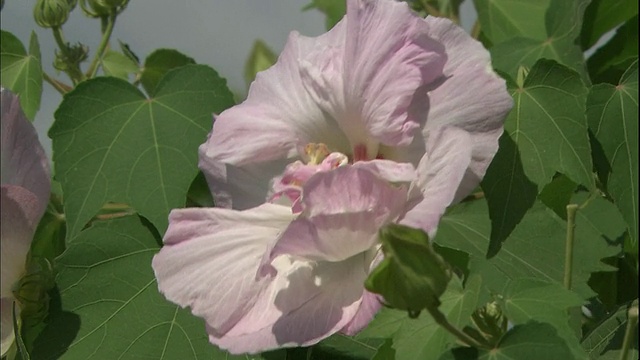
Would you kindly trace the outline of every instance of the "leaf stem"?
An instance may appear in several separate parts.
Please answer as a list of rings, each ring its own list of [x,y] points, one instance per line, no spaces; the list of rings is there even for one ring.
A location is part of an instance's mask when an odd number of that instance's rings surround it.
[[[461,341],[466,344],[472,347],[479,348],[484,348],[484,346],[468,335],[454,326],[446,319],[445,315],[436,308],[429,306],[428,305],[427,310],[432,317],[433,317],[437,324],[453,335]]]
[[[57,80],[53,78],[45,72],[43,72],[43,79],[47,82],[55,89],[61,94],[63,95],[73,89],[74,88]]]
[[[638,306],[632,306],[628,311],[628,317],[625,334],[620,355],[620,360],[627,360],[628,355],[632,340],[634,336],[635,328],[638,321]]]
[[[575,219],[578,208],[578,204],[569,204],[566,206],[567,216],[567,227],[565,247],[565,256],[564,279],[563,284],[566,289],[570,291],[572,284],[572,275],[573,253],[574,246],[575,228]]]
[[[107,21],[106,28],[104,29],[102,38],[97,50],[91,63],[87,71],[86,76],[88,78],[93,78],[97,71],[99,62],[102,58],[107,47],[114,28],[115,23],[117,15],[115,11],[111,14],[110,14]]]

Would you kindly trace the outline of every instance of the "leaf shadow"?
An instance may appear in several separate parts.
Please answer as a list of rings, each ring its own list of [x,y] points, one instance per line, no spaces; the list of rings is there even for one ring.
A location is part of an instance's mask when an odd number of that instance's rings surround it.
[[[484,179],[481,184],[486,196],[489,209],[489,216],[491,220],[491,230],[490,241],[486,255],[487,260],[494,257],[500,250],[504,242],[523,218],[526,213],[534,204],[539,188],[525,175],[520,154],[517,145],[506,131],[499,139],[499,149],[488,169]]]
[[[72,312],[62,310],[62,304],[59,290],[56,285],[49,293],[50,299],[49,317],[45,320],[46,325],[42,331],[36,338],[33,344],[33,348],[30,355],[34,359],[58,359],[66,352],[76,337],[79,331],[81,322],[80,316]]]

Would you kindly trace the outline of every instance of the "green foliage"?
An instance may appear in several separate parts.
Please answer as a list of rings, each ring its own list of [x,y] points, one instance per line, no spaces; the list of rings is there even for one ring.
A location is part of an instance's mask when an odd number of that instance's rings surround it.
[[[616,360],[620,359],[621,348],[628,319],[628,311],[629,305],[625,304],[620,307],[609,315],[583,339],[582,346],[589,356],[589,359],[608,360]],[[639,357],[638,332],[638,327],[636,323],[635,332],[635,336],[630,348],[629,359],[635,359]]]
[[[431,309],[437,308],[439,304],[438,298],[443,294],[451,277],[451,272],[447,264],[440,255],[435,252],[430,243],[427,235],[424,231],[395,224],[391,224],[380,230],[379,236],[384,254],[384,259],[371,273],[365,282],[365,287],[372,292],[381,294],[389,305],[397,309],[407,310],[411,314],[426,308]]]
[[[337,23],[342,19],[346,12],[346,0],[312,0],[312,2],[305,6],[302,10],[304,11],[312,9],[316,9],[320,11],[326,15],[326,19],[325,24],[327,30],[331,29]]]
[[[604,34],[638,14],[638,2],[633,0],[592,0],[584,13],[584,22],[580,37],[581,46],[585,50],[592,47]]]
[[[586,98],[588,90],[577,73],[553,61],[540,60],[531,69],[522,88],[510,86],[509,88],[514,98],[514,108],[505,121],[505,129],[517,145],[521,153],[523,169],[526,176],[540,188],[549,183],[556,172],[562,173],[578,184],[593,188],[594,182],[592,172],[591,153],[587,135],[587,123],[585,113]]]
[[[543,19],[552,0],[541,0],[537,1],[521,0],[473,0],[478,14],[478,20],[481,24],[483,33],[491,42],[496,44],[517,37],[526,36],[535,39],[546,39],[547,33]]]
[[[154,96],[158,89],[156,89],[161,80],[170,70],[190,64],[195,64],[195,60],[173,49],[158,49],[147,57],[144,64],[140,80],[143,87],[149,96]]]
[[[137,64],[124,54],[116,51],[110,50],[102,57],[102,68],[105,75],[110,76],[118,77],[128,81],[129,78],[129,74],[138,72],[139,68]]]
[[[581,306],[584,301],[580,296],[563,288],[560,284],[534,279],[521,278],[508,282],[502,292],[499,301],[507,317],[515,324],[525,324],[531,320],[550,324],[555,328],[558,334],[573,351],[575,358],[581,359],[586,356],[579,343],[579,339],[575,335],[569,324],[569,316],[567,309]]]
[[[255,40],[253,47],[245,65],[244,77],[248,87],[253,82],[258,72],[265,70],[272,66],[276,62],[277,56],[262,40]]]
[[[47,326],[35,340],[31,354],[34,359],[87,359],[93,357],[99,359],[227,359],[228,355],[209,344],[202,320],[193,317],[188,311],[170,303],[158,292],[150,260],[160,247],[157,233],[138,216],[129,216],[111,221],[97,223],[71,240],[67,250],[58,260],[57,288]]]
[[[25,114],[30,120],[34,119],[36,114],[40,107],[43,78],[40,49],[36,33],[32,31],[29,47],[29,54],[19,39],[9,32],[1,30],[0,33],[0,54],[1,72],[0,83],[7,88],[20,97],[20,103]]]
[[[529,19],[520,25],[535,23],[536,27],[519,29],[524,34],[498,42],[493,41],[494,46],[490,49],[494,67],[514,78],[516,77],[518,68],[522,66],[532,67],[540,59],[552,59],[578,72],[585,82],[589,81],[585,66],[583,53],[576,41],[581,31],[582,17],[589,0],[577,0],[573,1],[559,0],[550,0],[543,17],[540,7],[536,10],[525,13],[527,7],[520,9],[521,17],[529,16]],[[492,19],[487,16],[478,18],[483,29],[491,28]],[[512,29],[508,27],[501,32],[508,34]],[[542,32],[538,27],[543,23],[546,31]],[[497,39],[505,38],[505,35]]]
[[[406,312],[384,308],[358,337],[387,337],[392,336],[393,340],[392,348],[395,352],[395,360],[421,360],[438,359],[440,354],[456,342],[456,338],[438,325],[428,313],[423,313],[416,319],[409,318]],[[460,279],[454,276],[449,283],[447,289],[440,299],[441,303],[439,309],[454,326],[461,327],[468,324],[471,316],[477,305],[482,279],[478,276],[473,276],[468,279],[464,288]],[[384,350],[387,354],[390,350]]]
[[[638,65],[637,58],[621,78],[617,86],[606,84],[599,84],[592,87],[587,100],[587,113],[590,128],[601,145],[608,160],[611,172],[606,182],[608,190],[629,226],[630,236],[630,248],[626,249],[629,253],[637,253],[638,249]]]
[[[470,271],[481,274],[485,288],[494,293],[499,293],[507,279],[515,279],[529,277],[561,284],[563,280],[564,246],[566,231],[566,223],[542,204],[538,202],[530,209],[516,228],[503,244],[493,245],[490,238],[491,227],[489,222],[486,202],[476,201],[472,203],[458,205],[442,218],[435,241],[438,244],[468,252],[471,256]],[[591,273],[597,271],[610,271],[614,269],[599,261],[603,258],[619,254],[621,247],[620,240],[625,228],[618,212],[612,204],[601,198],[595,198],[586,204],[578,213],[576,221],[576,244],[574,252],[574,267],[572,277],[576,292],[585,298],[592,296],[593,292],[586,283]],[[586,200],[583,194],[572,201],[581,204]]]
[[[134,86],[118,78],[97,78],[84,82],[66,96],[56,114],[56,120],[49,133],[53,141],[54,159],[56,167],[56,179],[62,183],[69,238],[74,238],[100,208],[108,202],[123,202],[129,204],[150,220],[163,233],[167,226],[167,215],[172,208],[184,206],[187,191],[197,172],[197,147],[204,142],[212,124],[212,113],[218,113],[232,104],[232,97],[223,80],[208,66],[190,65],[170,71],[160,82],[153,98],[147,98]]]
[[[573,356],[570,350],[564,342],[557,334],[555,329],[549,324],[531,321],[523,325],[518,325],[513,328],[503,337],[497,347],[492,349],[458,348],[452,350],[438,359],[443,360],[537,360],[541,359],[556,360],[576,360],[580,359]]]
[[[600,83],[605,82],[616,85],[623,74],[631,64],[635,61],[638,56],[638,15],[631,19],[616,30],[614,37],[606,44],[600,48],[588,59],[587,64],[589,73],[592,78],[594,83]]]

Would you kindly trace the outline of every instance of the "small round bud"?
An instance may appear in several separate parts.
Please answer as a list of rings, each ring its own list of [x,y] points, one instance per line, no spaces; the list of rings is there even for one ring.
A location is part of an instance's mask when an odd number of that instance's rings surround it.
[[[38,0],[34,8],[34,17],[37,24],[44,28],[60,27],[62,25],[67,21],[71,8],[68,0]]]

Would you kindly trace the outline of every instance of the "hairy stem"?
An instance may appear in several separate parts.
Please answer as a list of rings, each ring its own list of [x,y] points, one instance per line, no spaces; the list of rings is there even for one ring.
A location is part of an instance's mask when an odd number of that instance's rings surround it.
[[[436,309],[431,307],[427,307],[427,310],[434,319],[438,325],[439,325],[458,339],[464,343],[472,347],[479,348],[483,348],[483,345],[482,345],[474,339],[448,322],[445,316],[440,311]]]
[[[48,83],[61,94],[63,95],[73,89],[74,88],[70,86],[59,81],[55,79],[49,75],[47,73],[43,72],[43,79]]]
[[[570,204],[566,206],[567,214],[567,227],[565,247],[565,256],[564,279],[563,284],[566,289],[570,290],[572,285],[572,270],[574,241],[575,229],[575,219],[578,208],[578,204]]]
[[[97,72],[98,66],[100,62],[109,43],[110,38],[112,34],[117,16],[115,12],[110,14],[107,20],[106,28],[104,28],[103,35],[100,43],[92,61],[87,71],[86,76],[88,78],[93,78]]]
[[[628,312],[628,317],[625,334],[620,355],[620,360],[627,360],[628,355],[631,344],[634,337],[635,327],[638,321],[638,306],[632,306]]]

